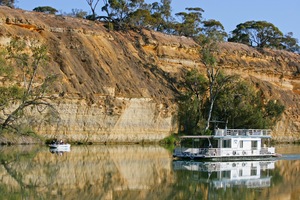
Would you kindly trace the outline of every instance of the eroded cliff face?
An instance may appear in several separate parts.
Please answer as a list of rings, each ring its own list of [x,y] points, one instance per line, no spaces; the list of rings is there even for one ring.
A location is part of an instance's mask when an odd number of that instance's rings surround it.
[[[61,118],[59,122],[50,125],[40,124],[35,127],[39,134],[46,137],[62,137],[75,141],[100,142],[128,142],[157,141],[177,131],[176,114],[176,84],[181,78],[184,71],[195,67],[205,69],[199,62],[198,45],[192,40],[185,37],[176,37],[146,30],[121,32],[107,30],[103,24],[86,20],[11,9],[4,7],[0,7],[0,43],[3,48],[13,37],[20,37],[30,39],[37,39],[48,45],[50,60],[47,68],[40,71],[40,74],[58,73],[59,79],[54,86],[57,99],[53,102],[60,113]],[[232,43],[223,43],[220,48],[220,65],[228,73],[237,73],[254,82],[262,88],[267,97],[281,99],[287,107],[283,117],[274,129],[274,138],[283,141],[292,141],[300,139],[300,109],[299,105],[300,91],[299,73],[300,69],[300,56],[289,52],[268,50],[257,51],[244,45]],[[2,84],[9,84],[2,78]]]

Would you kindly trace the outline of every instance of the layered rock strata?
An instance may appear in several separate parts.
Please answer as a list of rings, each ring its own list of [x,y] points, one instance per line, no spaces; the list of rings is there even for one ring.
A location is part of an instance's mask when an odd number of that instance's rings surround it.
[[[177,84],[181,79],[184,71],[194,68],[205,69],[199,61],[198,46],[191,38],[173,36],[147,30],[112,31],[106,29],[105,24],[86,20],[0,7],[0,44],[3,48],[13,37],[20,37],[28,40],[35,39],[48,46],[50,61],[47,67],[40,71],[40,79],[44,75],[54,73],[58,75],[58,81],[54,84],[56,100],[52,102],[60,113],[61,118],[58,122],[51,124],[36,125],[35,128],[40,135],[50,138],[55,137],[62,137],[74,141],[99,142],[130,142],[157,141],[177,131],[176,114],[176,106]],[[283,116],[274,129],[274,138],[279,141],[295,141],[300,139],[300,101],[300,55],[288,52],[276,50],[258,50],[240,44],[230,43],[223,43],[220,47],[219,56],[220,64],[224,71],[231,74],[236,73],[247,79],[251,80],[262,88],[266,97],[279,99],[286,105],[286,110]],[[3,77],[0,84],[9,84]]]

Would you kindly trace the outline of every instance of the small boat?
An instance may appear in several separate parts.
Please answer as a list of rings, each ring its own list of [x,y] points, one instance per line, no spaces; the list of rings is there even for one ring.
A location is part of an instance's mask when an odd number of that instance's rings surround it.
[[[50,144],[49,147],[55,149],[70,149],[70,146],[72,145],[68,144],[59,144],[53,143],[55,144]]]
[[[181,141],[179,147],[176,147],[173,153],[173,157],[177,159],[190,159],[211,160],[215,161],[238,160],[248,160],[265,159],[277,157],[282,155],[275,153],[275,147],[270,147],[271,130],[267,129],[216,129],[214,135],[184,136],[180,137]]]

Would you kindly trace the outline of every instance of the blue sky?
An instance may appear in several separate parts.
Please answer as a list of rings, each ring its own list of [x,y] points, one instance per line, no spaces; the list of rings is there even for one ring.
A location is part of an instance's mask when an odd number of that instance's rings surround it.
[[[252,20],[256,21],[261,20],[267,21],[272,23],[280,29],[285,34],[292,31],[296,39],[300,40],[300,0],[253,0],[249,1],[243,0],[172,0],[172,7],[173,13],[184,11],[186,7],[199,7],[204,9],[203,18],[207,20],[210,19],[214,19],[220,21],[223,25],[227,33],[235,29],[236,25]],[[16,6],[19,8],[26,10],[31,10],[38,6],[50,6],[62,12],[70,13],[73,8],[81,9],[85,11],[90,12],[89,6],[87,5],[86,0],[18,0]],[[104,1],[100,0],[97,8],[97,13],[99,14]],[[155,1],[153,0],[144,0],[149,3]],[[156,0],[158,2],[161,0]]]

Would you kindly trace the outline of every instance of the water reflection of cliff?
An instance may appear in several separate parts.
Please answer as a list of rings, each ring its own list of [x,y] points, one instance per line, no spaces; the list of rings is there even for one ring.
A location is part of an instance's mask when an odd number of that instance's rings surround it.
[[[74,199],[133,199],[138,198],[142,199],[148,196],[160,198],[162,191],[168,191],[167,187],[172,183],[171,162],[170,155],[164,148],[156,146],[137,146],[133,145],[127,146],[93,146],[72,147],[70,152],[65,153],[60,156],[50,153],[48,148],[34,148],[29,146],[20,148],[10,147],[0,148],[0,157],[1,161],[0,172],[0,177],[1,181],[0,186],[2,194],[11,197],[31,198],[47,199],[51,198]]]
[[[120,199],[124,200],[141,199],[166,199],[170,200],[181,199],[269,199],[299,199],[300,187],[300,145],[294,152],[273,163],[268,164],[243,162],[239,163],[227,163],[220,165],[209,164],[203,165],[195,162],[190,165],[182,164],[187,170],[173,170],[171,154],[164,148],[157,146],[140,146],[136,145],[110,146],[94,145],[90,146],[72,146],[71,151],[63,154],[50,153],[49,148],[42,146],[10,146],[0,147],[0,199]],[[288,152],[285,147],[278,153]],[[219,177],[223,177],[225,182],[221,181]],[[217,172],[220,168],[223,172]]]

